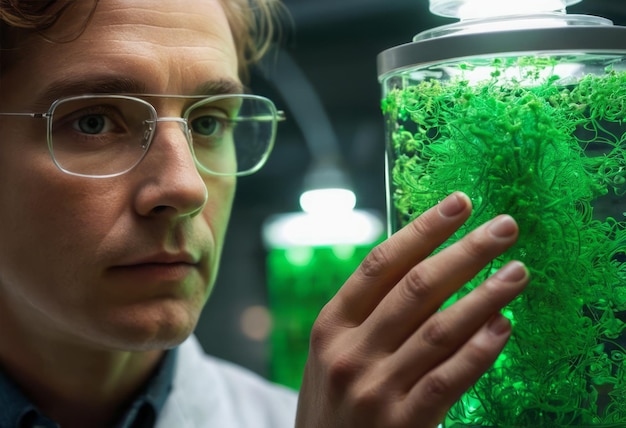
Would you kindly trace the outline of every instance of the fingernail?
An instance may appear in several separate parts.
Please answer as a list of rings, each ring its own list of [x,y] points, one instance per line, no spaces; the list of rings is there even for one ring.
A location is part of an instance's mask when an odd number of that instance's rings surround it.
[[[509,237],[515,234],[517,229],[516,223],[514,219],[507,215],[502,215],[492,220],[487,229],[496,237],[504,238],[505,237]]]
[[[488,324],[488,327],[491,332],[496,335],[501,335],[508,332],[510,329],[510,322],[507,318],[502,315],[498,313],[492,317]]]
[[[525,266],[522,262],[516,261],[512,261],[507,264],[499,270],[495,275],[498,279],[509,282],[515,282],[520,281],[525,278],[528,274]]]
[[[439,212],[445,217],[452,217],[457,215],[461,213],[464,209],[466,205],[466,201],[463,194],[459,192],[455,192],[444,199],[439,205]]]

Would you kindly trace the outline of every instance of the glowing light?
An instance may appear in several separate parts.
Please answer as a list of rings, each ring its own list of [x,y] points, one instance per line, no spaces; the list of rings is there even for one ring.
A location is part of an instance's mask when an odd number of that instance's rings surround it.
[[[456,63],[449,66],[441,66],[439,73],[443,72],[448,76],[467,82],[470,86],[474,86],[487,83],[497,78],[503,87],[515,81],[515,85],[522,87],[533,87],[537,85],[537,82],[547,82],[555,76],[564,76],[559,82],[562,85],[573,84],[583,77],[585,70],[584,65],[577,63],[561,63],[539,70],[534,66],[530,65],[526,67],[521,66],[498,69],[488,65],[473,65],[461,68]],[[419,70],[414,72],[410,73],[411,77],[416,80],[422,80],[429,77],[429,73],[434,74],[429,70]],[[496,77],[494,73],[499,75]]]
[[[354,210],[350,211],[336,212],[330,214],[292,213],[275,216],[269,219],[263,227],[263,238],[267,247],[272,248],[288,248],[302,246],[352,245],[362,245],[371,244],[381,237],[384,230],[382,222],[379,217],[369,211]]]
[[[526,0],[517,2],[497,0],[471,0],[465,2],[459,9],[459,18],[462,20],[499,16],[516,15],[523,15],[535,13],[563,10],[565,6],[561,0]]]
[[[430,9],[432,13],[442,16],[460,18],[461,20],[494,17],[499,16],[522,15],[559,11],[563,12],[568,5],[577,3],[581,0],[430,0]]]
[[[356,206],[356,196],[351,190],[340,188],[324,188],[305,191],[300,197],[300,205],[303,210],[308,213],[331,213],[350,211]]]
[[[335,256],[336,257],[341,260],[350,260],[354,255],[356,249],[354,245],[344,244],[336,245],[332,246],[332,251]]]
[[[287,260],[291,265],[298,266],[305,266],[312,260],[314,253],[313,247],[299,246],[295,246],[286,250],[285,256]]]

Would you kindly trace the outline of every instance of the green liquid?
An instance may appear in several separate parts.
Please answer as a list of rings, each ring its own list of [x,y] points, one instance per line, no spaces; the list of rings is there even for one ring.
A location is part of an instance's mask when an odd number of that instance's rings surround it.
[[[398,229],[457,189],[470,195],[475,211],[464,227],[444,247],[497,214],[508,213],[516,219],[520,228],[519,242],[503,256],[495,260],[447,302],[444,308],[464,296],[509,260],[518,259],[526,263],[531,273],[531,283],[524,293],[504,310],[513,323],[513,336],[492,368],[451,408],[443,427],[625,427],[626,423],[626,226],[624,221],[626,182],[626,103],[626,73],[607,69],[599,75],[587,75],[572,84],[549,72],[556,62],[531,58],[493,59],[491,76],[475,84],[461,76],[447,81],[425,80],[388,91],[382,104],[389,130],[391,220],[393,229]],[[512,78],[511,69],[524,70],[523,78]],[[461,70],[471,65],[455,64]]]
[[[273,322],[273,327],[270,339],[271,348],[270,369],[270,377],[274,382],[298,389],[301,384],[304,366],[308,356],[310,332],[313,324],[323,306],[332,298],[339,288],[357,268],[361,261],[374,246],[373,245],[308,247],[278,248],[270,250],[267,261],[267,274],[269,304]]]

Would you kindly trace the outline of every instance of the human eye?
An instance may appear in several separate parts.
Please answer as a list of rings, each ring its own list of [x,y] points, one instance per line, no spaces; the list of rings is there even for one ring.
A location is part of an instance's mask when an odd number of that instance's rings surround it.
[[[193,133],[202,137],[216,137],[222,135],[227,125],[226,119],[224,118],[211,115],[203,115],[196,117],[190,121],[190,126]]]
[[[101,105],[93,105],[86,107],[81,107],[75,110],[69,112],[65,111],[63,115],[55,121],[54,128],[57,133],[62,132],[67,135],[72,134],[78,138],[103,137],[122,134],[126,131],[126,126],[124,116],[118,109],[113,106]]]
[[[200,143],[205,145],[218,144],[232,129],[233,121],[227,112],[218,108],[204,106],[201,108],[197,108],[192,111],[188,118],[189,125],[196,143]]]
[[[77,131],[85,134],[94,135],[112,131],[115,129],[115,125],[111,118],[105,115],[92,113],[90,114],[86,114],[81,116],[72,122],[72,128]]]

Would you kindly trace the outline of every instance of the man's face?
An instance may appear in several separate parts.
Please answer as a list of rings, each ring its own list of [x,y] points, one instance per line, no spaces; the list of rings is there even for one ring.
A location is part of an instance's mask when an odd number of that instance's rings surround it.
[[[202,175],[196,170],[190,149],[177,122],[160,122],[148,154],[132,171],[115,178],[82,178],[66,174],[55,168],[46,146],[45,119],[5,117],[0,118],[0,308],[25,335],[108,349],[150,349],[177,344],[192,331],[214,280],[235,189],[235,179]],[[218,0],[109,0],[100,2],[91,23],[80,37],[70,43],[52,44],[35,37],[29,41],[18,62],[0,80],[0,112],[44,112],[55,98],[97,91],[186,95],[215,82],[239,84],[235,48],[225,15]],[[185,99],[150,99],[160,116],[180,116],[188,104]],[[64,20],[78,19],[79,10],[71,10]]]

